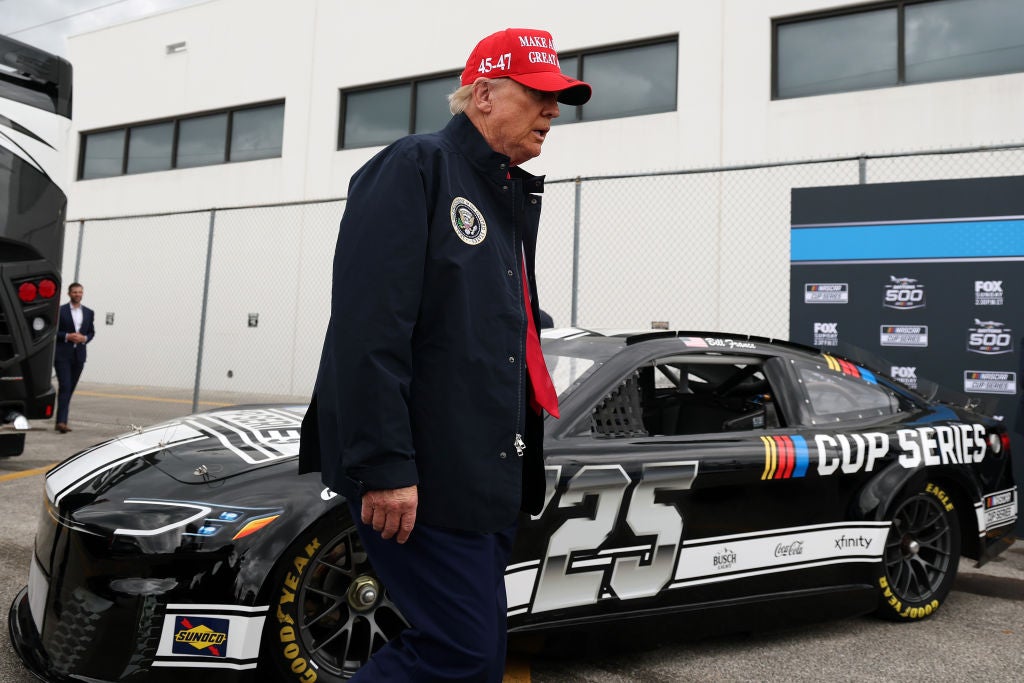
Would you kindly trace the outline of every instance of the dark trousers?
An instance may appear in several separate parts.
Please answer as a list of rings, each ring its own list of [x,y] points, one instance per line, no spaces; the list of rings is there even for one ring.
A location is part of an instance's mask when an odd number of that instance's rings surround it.
[[[67,423],[68,419],[70,401],[85,364],[76,360],[58,360],[54,365],[58,381],[58,391],[57,402],[56,423]]]
[[[504,676],[507,624],[507,612],[504,576],[516,530],[516,525],[498,533],[472,533],[440,528],[417,523],[406,544],[399,544],[393,539],[387,541],[360,520],[360,502],[349,502],[359,535],[379,578],[410,626],[373,655],[351,680],[357,682],[404,682],[415,683],[463,681],[478,683],[500,683]]]

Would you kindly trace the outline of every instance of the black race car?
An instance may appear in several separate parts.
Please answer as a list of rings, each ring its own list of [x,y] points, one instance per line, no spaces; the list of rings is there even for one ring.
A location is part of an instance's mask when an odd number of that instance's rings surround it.
[[[523,519],[506,580],[512,632],[594,624],[628,617],[666,615],[680,624],[728,622],[740,629],[762,615],[823,617],[869,613],[904,622],[929,617],[939,609],[951,588],[961,554],[984,563],[1010,546],[1018,508],[1005,426],[961,406],[929,399],[856,362],[786,342],[723,334],[666,332],[606,335],[580,330],[547,331],[544,350],[560,397],[562,418],[546,425],[547,500],[541,515]],[[9,617],[12,642],[28,669],[49,681],[337,681],[349,676],[405,623],[366,559],[343,502],[314,476],[297,476],[295,458],[304,406],[264,405],[213,410],[129,433],[71,457],[49,473],[28,585],[14,600]]]

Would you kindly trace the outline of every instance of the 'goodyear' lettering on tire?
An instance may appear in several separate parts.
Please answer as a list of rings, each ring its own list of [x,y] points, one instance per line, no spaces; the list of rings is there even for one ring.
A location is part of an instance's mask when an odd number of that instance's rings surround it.
[[[299,609],[295,606],[296,592],[303,573],[310,560],[320,547],[320,541],[315,537],[301,552],[292,559],[292,570],[287,573],[284,579],[276,614],[279,625],[279,640],[282,647],[281,651],[291,671],[301,683],[314,683],[317,679],[317,672],[302,655],[297,639],[295,619],[289,613],[289,608],[294,614],[299,615]]]
[[[883,595],[888,603],[902,618],[915,619],[920,619],[928,616],[938,610],[940,603],[937,599],[933,599],[931,602],[919,607],[912,607],[908,606],[904,608],[903,604],[892,591],[886,578],[880,576],[879,584],[883,591]]]

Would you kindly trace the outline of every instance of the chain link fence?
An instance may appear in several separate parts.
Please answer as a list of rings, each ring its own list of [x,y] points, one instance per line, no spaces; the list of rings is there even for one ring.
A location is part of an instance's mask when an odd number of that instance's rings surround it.
[[[771,337],[788,335],[790,196],[793,188],[1024,174],[1024,144],[993,147],[549,181],[546,185],[536,267],[543,306],[558,326],[643,329],[662,324],[674,329],[739,332]],[[87,377],[90,382],[191,390],[194,408],[206,393],[242,402],[309,399],[329,314],[332,263],[338,224],[346,202],[338,200],[146,216],[100,218],[69,222],[65,241],[64,280],[84,283],[87,304],[97,312],[97,339],[90,349]]]

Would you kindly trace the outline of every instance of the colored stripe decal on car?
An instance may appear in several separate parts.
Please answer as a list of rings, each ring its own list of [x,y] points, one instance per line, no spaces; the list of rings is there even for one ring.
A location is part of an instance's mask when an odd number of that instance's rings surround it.
[[[765,466],[761,480],[776,479],[803,478],[808,470],[810,458],[806,440],[800,436],[761,436],[765,451]]]

